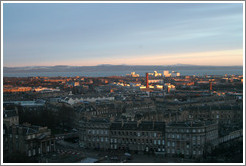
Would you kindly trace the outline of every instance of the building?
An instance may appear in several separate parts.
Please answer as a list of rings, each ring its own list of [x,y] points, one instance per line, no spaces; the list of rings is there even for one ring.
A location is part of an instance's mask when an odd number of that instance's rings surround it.
[[[23,111],[41,111],[45,110],[45,107],[46,101],[41,99],[37,99],[39,100],[31,101],[6,101],[2,104],[5,106],[19,106],[21,107]]]
[[[95,149],[102,149],[106,150],[109,149],[109,131],[110,125],[109,121],[108,121],[104,119],[92,119],[88,121],[80,121],[80,132],[81,130],[80,139],[80,147],[90,148]]]
[[[170,71],[166,70],[163,72],[163,76],[166,77],[170,77],[171,75],[172,74],[168,72]]]
[[[139,77],[139,74],[134,73],[136,72],[131,72],[131,74],[126,74],[126,76],[133,77]]]
[[[12,154],[13,153],[18,153],[23,154],[29,156],[35,156],[48,153],[54,151],[55,151],[55,139],[51,134],[51,130],[46,127],[36,126],[29,124],[19,124],[18,115],[17,111],[15,110],[4,110],[3,131],[3,138],[4,144],[3,142],[4,147],[3,148],[5,157]]]
[[[176,77],[180,76],[180,73],[178,72],[172,71],[171,75],[172,77]]]
[[[60,100],[63,102],[65,102],[71,105],[81,102],[89,102],[104,101],[114,101],[115,98],[112,96],[77,96],[73,97],[66,97]]]
[[[185,122],[173,122],[167,125],[166,128],[166,154],[169,156],[178,156],[197,158],[201,157],[208,149],[213,147],[217,145],[218,137],[218,124],[214,122],[209,121],[197,122],[187,121]]]
[[[123,122],[115,122],[110,125],[110,149],[119,149],[127,151],[148,152],[163,152],[164,154],[165,148],[165,123],[163,122],[139,122],[141,121],[135,122],[125,122],[121,121]]]
[[[154,71],[154,75],[155,77],[159,77],[163,75],[162,74],[157,72],[158,71]]]

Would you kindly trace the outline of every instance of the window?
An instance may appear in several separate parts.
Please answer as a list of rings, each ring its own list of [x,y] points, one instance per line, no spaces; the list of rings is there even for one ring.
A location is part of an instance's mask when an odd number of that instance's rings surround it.
[[[158,140],[158,145],[160,145],[161,144],[161,140]]]
[[[138,131],[137,136],[140,137],[140,132],[139,133]]]
[[[170,142],[168,140],[167,144],[169,148],[170,145]]]
[[[163,139],[162,142],[163,146],[165,143],[165,141]]]
[[[174,147],[175,146],[175,142],[172,142],[172,146]]]
[[[193,151],[193,155],[196,155],[196,151],[194,149]]]
[[[158,134],[154,133],[154,137],[158,136],[156,135]]]
[[[154,144],[156,145],[156,140],[154,140]]]

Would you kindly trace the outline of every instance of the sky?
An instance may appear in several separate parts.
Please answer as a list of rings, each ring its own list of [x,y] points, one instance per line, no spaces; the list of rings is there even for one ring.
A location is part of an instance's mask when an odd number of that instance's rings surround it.
[[[46,66],[61,65],[84,66],[92,66],[102,64],[109,64],[118,65],[122,64],[133,65],[167,65],[180,64],[203,65],[231,66],[236,65],[243,65],[243,3],[158,3],[89,3],[69,3],[5,3],[3,6],[3,66],[8,67],[33,66]]]

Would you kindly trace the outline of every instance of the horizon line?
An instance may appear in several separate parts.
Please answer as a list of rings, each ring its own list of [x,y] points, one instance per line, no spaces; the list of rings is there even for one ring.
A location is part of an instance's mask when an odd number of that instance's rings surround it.
[[[144,64],[140,65],[124,64],[99,64],[95,65],[87,65],[89,66],[85,65],[42,65],[26,66],[3,66],[3,68],[12,68],[29,67],[55,67],[59,66],[76,67],[87,67],[104,66],[201,66],[205,67],[208,66],[225,67],[235,67],[235,66],[239,67],[243,67],[245,65],[202,65],[186,64],[177,64],[161,65],[146,65]]]

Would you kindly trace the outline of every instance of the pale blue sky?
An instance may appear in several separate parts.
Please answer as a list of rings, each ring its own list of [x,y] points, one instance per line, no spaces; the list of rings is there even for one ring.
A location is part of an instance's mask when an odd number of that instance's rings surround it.
[[[94,4],[87,4],[83,3],[75,4],[19,4],[14,4],[10,3],[3,6],[3,14],[4,52],[3,56],[4,60],[4,66],[31,66],[62,65],[79,65],[120,64],[167,65],[179,63],[203,65],[243,65],[243,4],[208,3],[204,4],[169,4],[165,3],[157,4]]]

